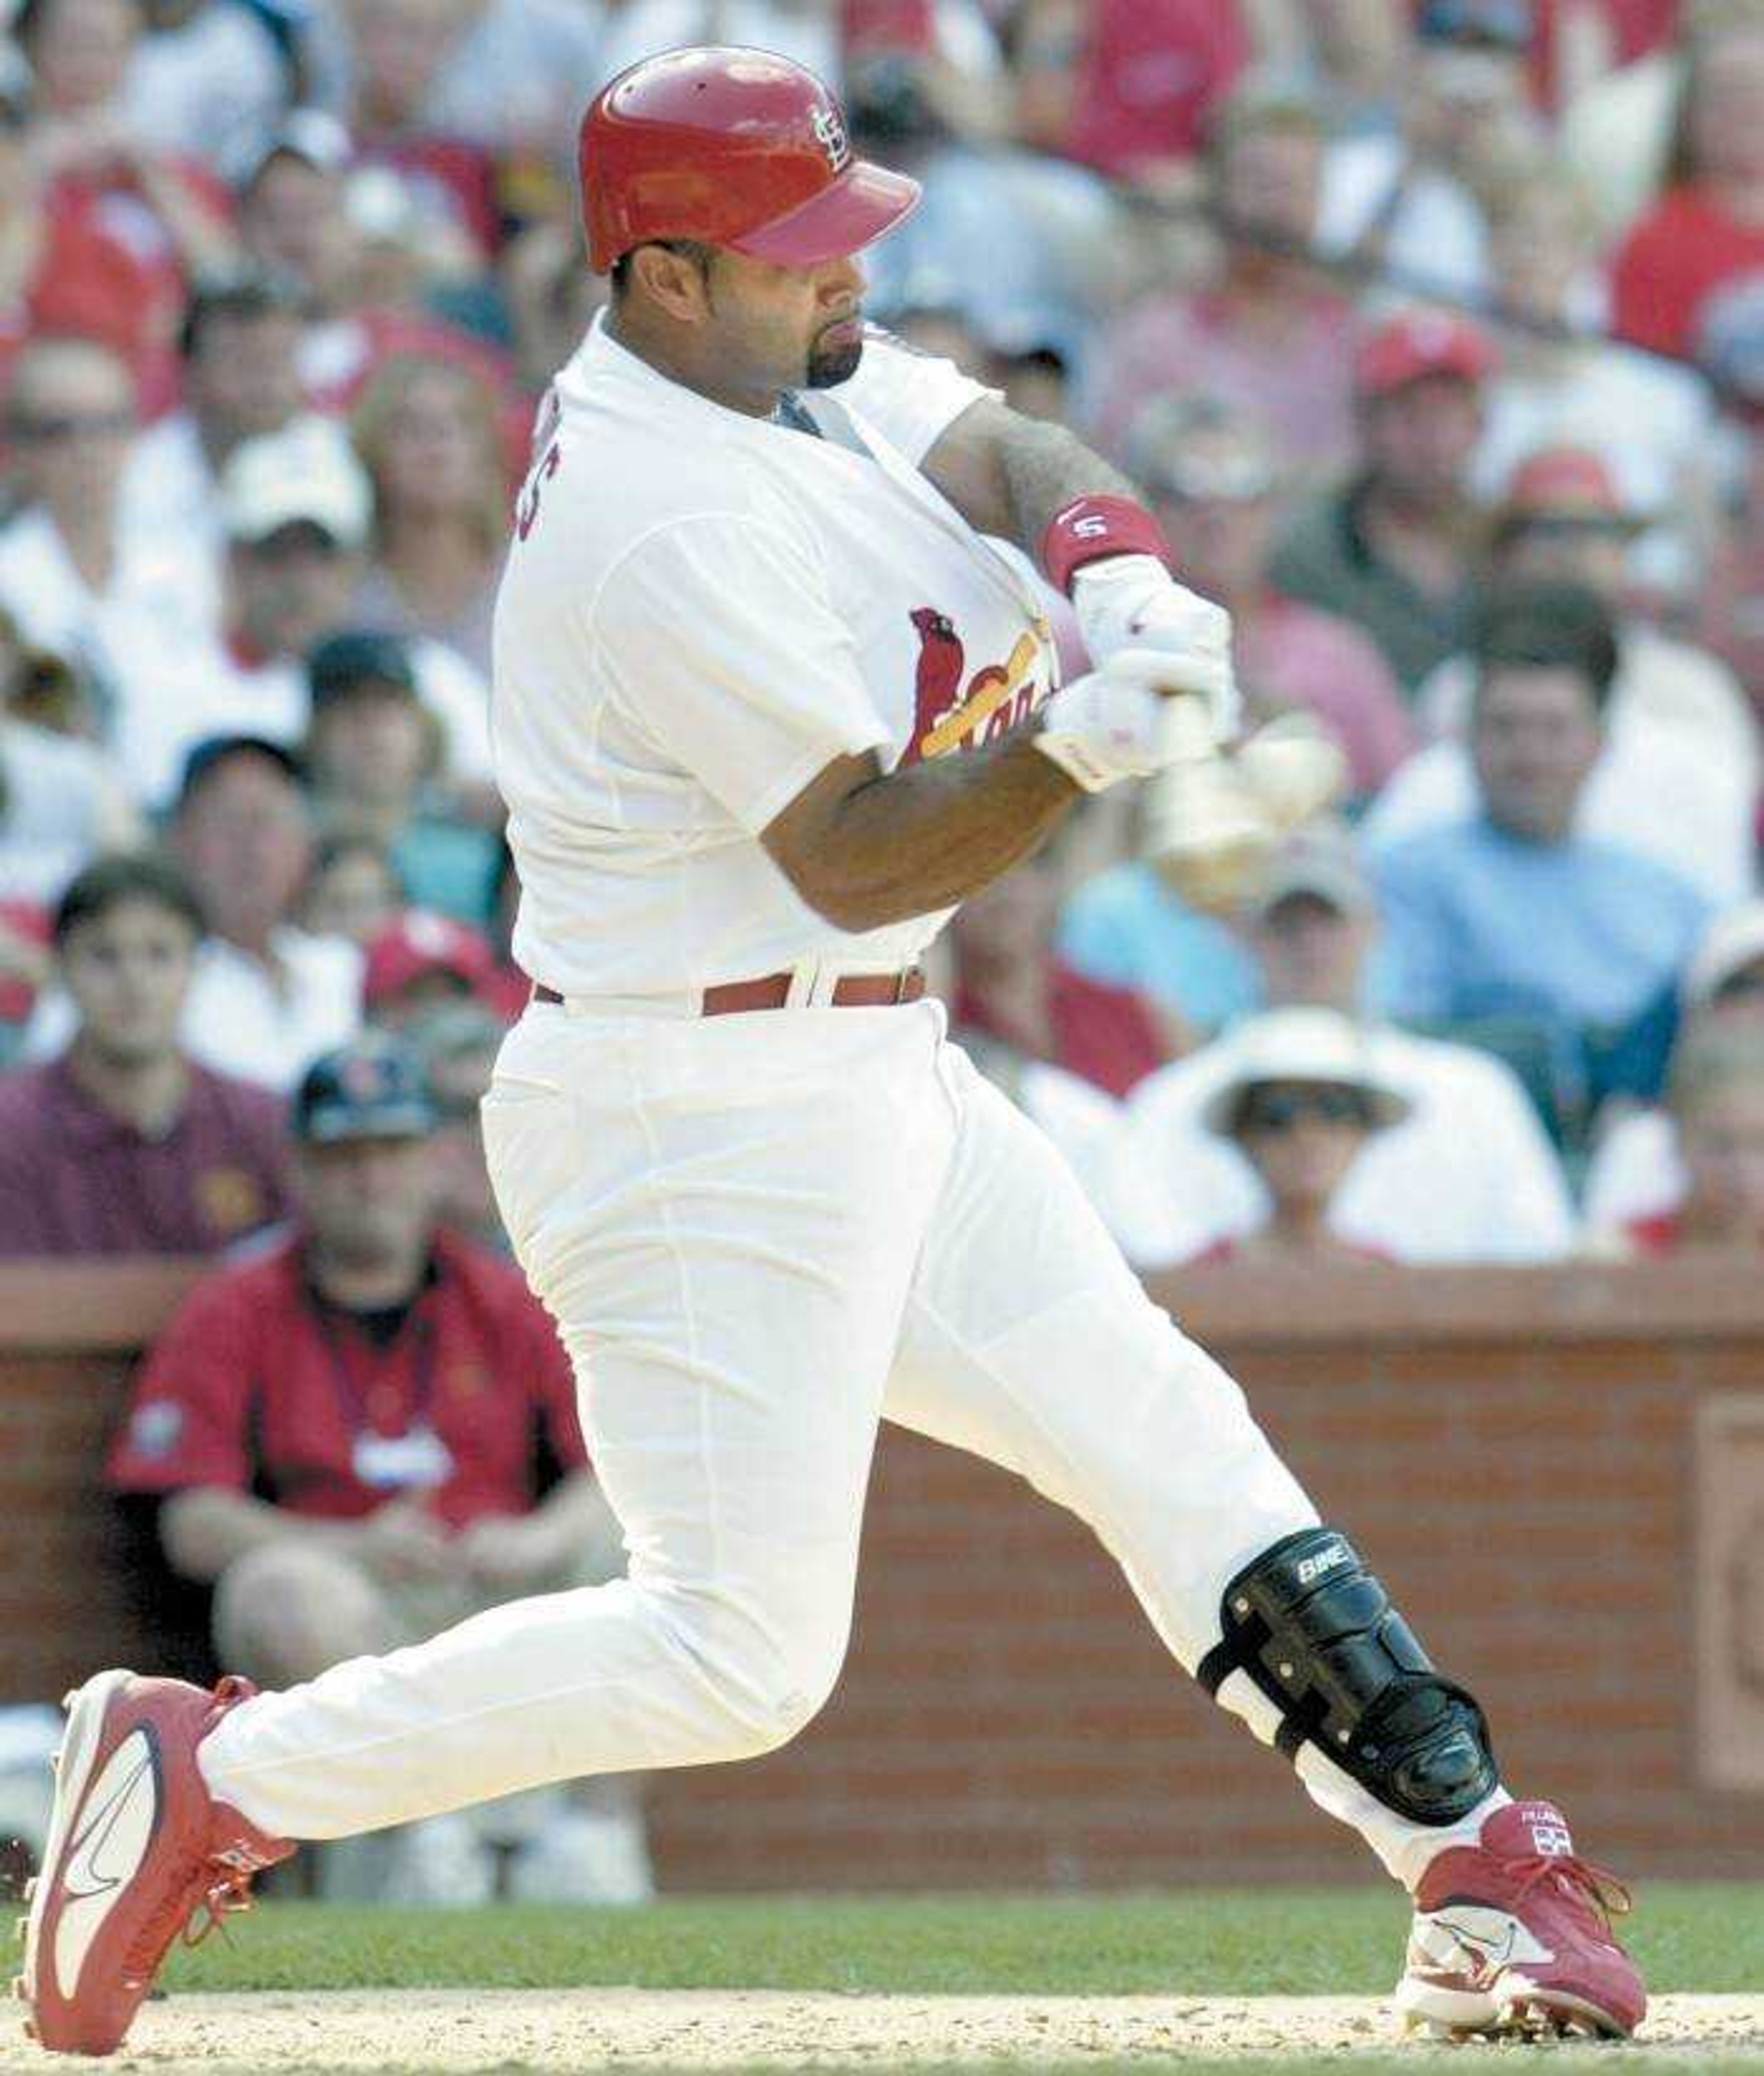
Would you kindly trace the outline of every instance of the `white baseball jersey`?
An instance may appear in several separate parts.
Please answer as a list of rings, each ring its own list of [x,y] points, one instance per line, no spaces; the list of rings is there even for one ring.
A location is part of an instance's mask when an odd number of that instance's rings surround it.
[[[1023,718],[1053,683],[1054,651],[1031,571],[985,544],[915,467],[942,430],[984,391],[953,367],[872,333],[856,376],[838,389],[786,400],[797,424],[741,415],[665,378],[614,342],[598,321],[555,384],[556,420],[528,479],[495,616],[493,720],[495,766],[523,890],[514,950],[525,971],[569,997],[672,997],[822,960],[851,969],[897,968],[912,961],[946,919],[934,914],[859,935],[841,932],[808,908],[763,849],[759,834],[814,776],[838,756],[876,749],[885,767],[988,741]]]

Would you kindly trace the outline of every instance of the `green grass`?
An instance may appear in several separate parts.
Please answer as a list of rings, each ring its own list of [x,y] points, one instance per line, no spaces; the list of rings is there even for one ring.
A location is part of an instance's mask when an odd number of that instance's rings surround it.
[[[1383,1994],[1392,1985],[1406,1916],[1394,1890],[1196,1891],[1121,1897],[750,1898],[668,1900],[638,1912],[601,1912],[518,1906],[459,1913],[267,1902],[232,1932],[176,1959],[168,1979],[175,1987],[237,1989],[429,1987],[546,1987],[593,1985],[908,1993],[1134,1994]],[[1687,1991],[1764,1992],[1764,1886],[1653,1883],[1625,1935],[1657,1988]]]

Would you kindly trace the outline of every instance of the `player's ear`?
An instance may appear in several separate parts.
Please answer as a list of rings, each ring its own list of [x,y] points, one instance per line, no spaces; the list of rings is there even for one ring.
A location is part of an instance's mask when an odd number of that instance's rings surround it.
[[[680,322],[702,324],[709,312],[708,272],[701,257],[695,252],[660,243],[649,243],[639,247],[630,255],[632,279],[659,307]]]

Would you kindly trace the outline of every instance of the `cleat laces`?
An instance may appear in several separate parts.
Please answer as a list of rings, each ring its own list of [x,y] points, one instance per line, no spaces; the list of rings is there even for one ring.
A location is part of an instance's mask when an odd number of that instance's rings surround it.
[[[1630,1890],[1611,1871],[1573,1854],[1539,1854],[1522,1855],[1505,1861],[1506,1868],[1518,1876],[1512,1900],[1516,1905],[1534,1891],[1546,1885],[1554,1887],[1570,1902],[1596,1917],[1608,1933],[1615,1916],[1629,1914],[1633,1904]]]

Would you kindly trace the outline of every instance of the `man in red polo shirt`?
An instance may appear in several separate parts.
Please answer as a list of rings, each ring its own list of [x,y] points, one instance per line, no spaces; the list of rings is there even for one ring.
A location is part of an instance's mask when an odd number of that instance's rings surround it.
[[[323,1057],[307,1072],[293,1103],[302,1223],[282,1244],[198,1285],[150,1354],[108,1471],[122,1494],[159,1497],[158,1541],[174,1574],[211,1588],[218,1657],[264,1685],[289,1687],[343,1659],[410,1644],[505,1600],[605,1580],[624,1568],[618,1526],[587,1462],[576,1415],[572,1373],[552,1324],[512,1266],[437,1224],[431,1142],[436,1115],[414,1055],[395,1038],[373,1033]],[[494,1865],[471,1819],[447,1816],[412,1829],[371,1873],[372,1892],[410,1900],[474,1902],[492,1893]],[[538,1841],[546,1866],[512,1870],[515,1893],[554,1897],[630,1888],[634,1876],[608,1877],[603,1807],[549,1818]],[[618,1851],[629,1861],[634,1807],[628,1803]]]
[[[55,915],[53,936],[60,973],[78,1022],[68,1049],[57,1059],[0,1076],[0,1256],[187,1254],[215,1251],[284,1216],[289,1204],[285,1104],[264,1088],[206,1069],[187,1056],[178,1039],[205,923],[193,891],[174,865],[152,857],[127,855],[99,860],[70,883]]]

